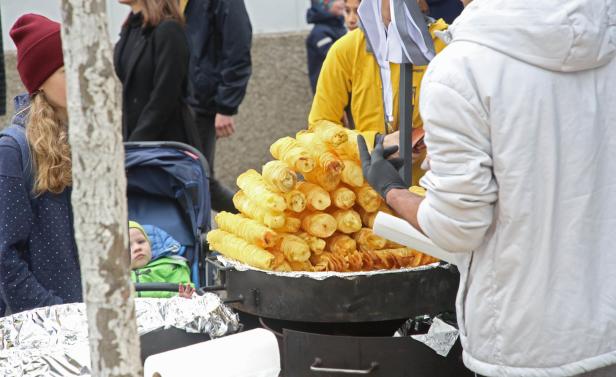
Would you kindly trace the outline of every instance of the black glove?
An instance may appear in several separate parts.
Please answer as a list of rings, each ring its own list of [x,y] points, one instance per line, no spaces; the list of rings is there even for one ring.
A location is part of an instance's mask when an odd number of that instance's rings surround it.
[[[358,134],[358,144],[360,157],[362,161],[362,169],[364,177],[373,188],[385,199],[388,191],[395,188],[405,189],[408,188],[397,171],[403,166],[403,160],[399,158],[388,160],[387,158],[393,154],[398,150],[398,146],[394,146],[383,148],[382,140],[378,140],[371,155],[369,152],[364,137]]]

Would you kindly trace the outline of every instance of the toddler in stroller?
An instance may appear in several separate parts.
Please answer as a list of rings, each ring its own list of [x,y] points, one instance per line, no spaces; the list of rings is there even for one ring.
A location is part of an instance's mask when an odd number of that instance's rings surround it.
[[[160,257],[157,253],[158,245],[165,242],[152,231],[153,223],[174,240],[183,250],[175,250],[162,256],[183,256],[190,267],[190,281],[198,288],[209,284],[206,280],[205,251],[202,235],[210,229],[210,204],[207,161],[198,151],[187,145],[171,142],[138,142],[125,143],[128,205],[128,218],[141,224],[149,238],[153,253],[153,261],[157,261]],[[135,286],[142,292],[151,291],[161,292],[170,289],[174,295],[178,292],[177,286],[160,289],[166,283],[157,283],[159,288],[144,287],[141,274]],[[162,249],[169,250],[166,244]]]
[[[179,296],[190,299],[195,291],[191,284],[190,271],[187,260],[180,256],[162,256],[153,260],[152,245],[144,228],[138,222],[129,221],[129,230],[131,261],[131,278],[134,283],[170,283],[179,284]],[[157,291],[137,291],[137,297],[171,297],[175,295],[175,292]]]

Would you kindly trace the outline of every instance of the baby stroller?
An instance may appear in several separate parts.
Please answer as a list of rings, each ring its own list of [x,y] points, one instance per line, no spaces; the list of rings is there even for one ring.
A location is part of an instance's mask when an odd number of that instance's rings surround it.
[[[207,162],[201,153],[191,146],[175,142],[126,142],[125,147],[125,165],[128,186],[127,190],[129,219],[134,220],[142,224],[151,224],[163,229],[182,245],[186,247],[183,255],[190,263],[192,280],[196,287],[205,282],[203,239],[202,234],[210,230],[211,225],[210,212],[211,207],[208,176],[209,168]]]
[[[188,145],[176,142],[126,142],[125,147],[125,166],[127,178],[127,189],[129,218],[143,224],[151,224],[163,229],[183,246],[183,256],[188,260],[191,270],[191,279],[198,292],[203,292],[198,288],[206,284],[205,255],[203,236],[211,227],[211,206],[209,188],[209,169],[207,161],[199,151]],[[152,354],[184,346],[209,339],[205,334],[188,334],[182,331],[169,329],[144,335],[150,339],[142,339],[142,359]],[[134,285],[138,291],[178,291],[178,284],[143,283]]]

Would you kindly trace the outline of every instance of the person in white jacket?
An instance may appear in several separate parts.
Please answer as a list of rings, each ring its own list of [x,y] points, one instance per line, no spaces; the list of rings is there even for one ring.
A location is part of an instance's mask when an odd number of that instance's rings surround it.
[[[461,280],[456,305],[466,366],[484,376],[616,376],[616,308],[616,92],[616,0],[474,0],[448,30],[451,44],[431,62],[423,81],[420,105],[431,169],[420,182],[428,190],[425,200],[408,192],[397,173],[399,161],[386,159],[393,151],[377,144],[371,156],[360,139],[365,177],[398,213],[431,238],[434,243],[456,254]]]

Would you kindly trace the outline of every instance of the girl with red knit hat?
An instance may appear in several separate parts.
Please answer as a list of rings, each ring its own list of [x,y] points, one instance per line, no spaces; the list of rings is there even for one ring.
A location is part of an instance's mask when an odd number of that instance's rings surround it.
[[[10,126],[2,131],[0,139],[0,218],[0,297],[6,306],[7,314],[43,306],[81,301],[82,297],[79,261],[74,237],[70,193],[72,181],[70,148],[68,142],[68,127],[65,80],[60,27],[58,23],[36,14],[26,14],[18,19],[9,33],[17,48],[17,70],[28,93],[15,98],[16,113]]]

